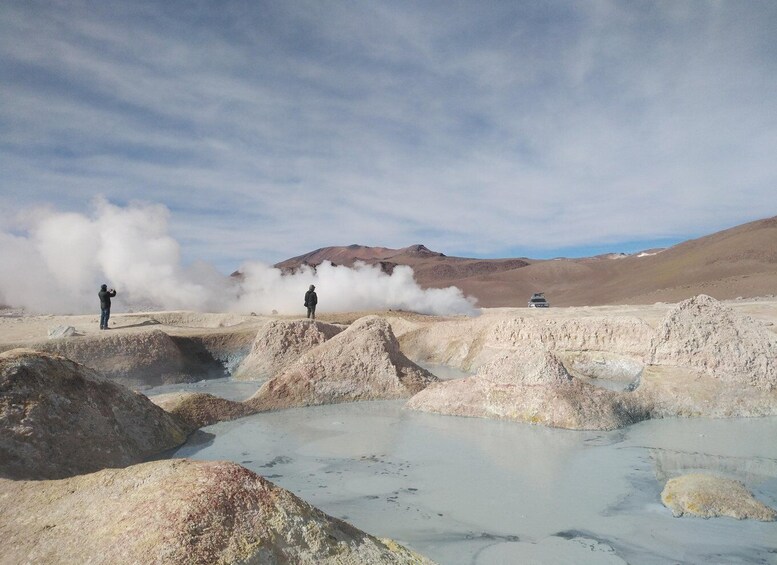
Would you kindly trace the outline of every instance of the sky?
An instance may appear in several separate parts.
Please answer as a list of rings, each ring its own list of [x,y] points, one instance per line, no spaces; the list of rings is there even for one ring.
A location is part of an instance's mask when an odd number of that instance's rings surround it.
[[[349,1],[69,1],[3,0],[0,4],[0,235],[23,245],[40,238],[42,218],[69,218],[79,225],[105,225],[106,210],[152,210],[150,233],[162,227],[183,269],[202,261],[227,274],[249,259],[269,264],[325,246],[357,244],[398,248],[418,243],[451,256],[546,258],[636,251],[677,242],[777,214],[777,39],[777,3],[770,0],[726,1]],[[53,237],[49,256],[75,240]]]

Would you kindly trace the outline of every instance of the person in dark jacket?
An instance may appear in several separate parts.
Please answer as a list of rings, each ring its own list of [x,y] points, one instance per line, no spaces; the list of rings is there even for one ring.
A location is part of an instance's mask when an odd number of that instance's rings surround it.
[[[315,313],[317,302],[317,295],[315,292],[315,286],[310,284],[309,290],[306,292],[304,305],[307,309],[307,318],[315,319]]]
[[[106,284],[102,284],[98,294],[100,301],[101,310],[100,327],[101,330],[108,330],[108,321],[110,316],[111,302],[111,298],[116,296],[116,291],[113,289],[108,289]]]

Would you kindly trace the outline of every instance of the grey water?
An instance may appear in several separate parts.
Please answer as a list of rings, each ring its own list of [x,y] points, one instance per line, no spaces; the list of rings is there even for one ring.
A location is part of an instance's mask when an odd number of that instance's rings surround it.
[[[512,422],[425,414],[404,409],[402,401],[379,401],[292,409],[260,414],[207,427],[171,456],[197,459],[234,461],[254,471],[324,511],[378,537],[390,537],[442,564],[562,563],[579,564],[655,564],[678,563],[731,564],[777,564],[777,523],[729,519],[675,518],[659,499],[665,480],[686,472],[702,471],[739,479],[766,505],[777,506],[777,418],[721,420],[673,419],[648,421],[614,432],[568,431]]]
[[[198,392],[205,393],[235,401],[242,401],[250,397],[258,390],[262,383],[251,381],[240,381],[229,377],[203,380],[191,383],[185,383],[165,385],[153,387],[139,387],[138,390],[150,398],[162,394],[176,392]]]

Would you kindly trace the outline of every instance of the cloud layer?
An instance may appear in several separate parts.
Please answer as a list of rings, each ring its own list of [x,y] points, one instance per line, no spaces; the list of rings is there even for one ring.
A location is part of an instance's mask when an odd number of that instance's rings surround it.
[[[168,233],[169,212],[163,205],[142,203],[119,207],[99,198],[91,215],[38,210],[22,233],[0,232],[0,256],[4,257],[0,280],[0,303],[39,313],[86,313],[98,310],[97,290],[103,282],[117,289],[117,311],[180,309],[202,311],[222,311],[294,314],[304,313],[303,297],[310,284],[317,285],[321,312],[360,311],[375,309],[401,309],[434,314],[475,314],[474,301],[465,298],[457,288],[423,290],[416,284],[410,267],[397,267],[390,277],[378,268],[362,264],[353,269],[323,264],[315,271],[307,269],[297,274],[284,276],[279,270],[257,262],[246,262],[241,269],[243,277],[239,279],[224,276],[208,263],[198,262],[186,268],[181,263],[180,245]]]
[[[355,243],[399,247],[420,242],[447,254],[548,256],[563,250],[637,242],[687,238],[777,213],[773,190],[777,176],[773,153],[777,140],[777,56],[772,32],[777,26],[777,3],[763,0],[744,2],[529,2],[458,3],[376,2],[54,2],[9,0],[0,9],[0,156],[3,222],[25,207],[47,204],[80,213],[97,194],[123,205],[136,198],[162,203],[173,212],[170,227],[186,263],[201,257],[226,273],[246,257],[276,261],[323,246]]]

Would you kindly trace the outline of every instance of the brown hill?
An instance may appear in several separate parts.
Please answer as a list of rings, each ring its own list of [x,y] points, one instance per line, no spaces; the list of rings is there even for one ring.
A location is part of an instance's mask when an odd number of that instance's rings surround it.
[[[615,253],[586,258],[541,260],[523,258],[503,259],[481,259],[450,257],[418,245],[397,249],[353,245],[346,247],[326,247],[275,265],[290,273],[304,264],[315,266],[326,260],[338,265],[352,266],[355,261],[379,265],[389,274],[396,265],[410,265],[414,270],[416,279],[423,288],[455,286],[478,299],[478,305],[486,307],[524,306],[533,292],[543,291],[552,305],[565,306],[675,302],[703,293],[719,299],[772,295],[777,293],[777,216],[737,226],[711,235],[681,243],[665,250],[652,250],[629,255]]]
[[[407,265],[413,268],[416,280],[424,287],[438,287],[454,285],[456,281],[478,275],[483,275],[512,270],[529,265],[528,259],[481,259],[450,257],[438,252],[431,251],[422,244],[417,244],[399,249],[394,249],[379,247],[368,247],[354,244],[346,247],[325,247],[273,265],[287,273],[295,272],[303,265],[315,267],[325,261],[329,261],[335,265],[351,267],[358,261],[373,265],[379,265],[386,273],[391,273],[396,265]]]

